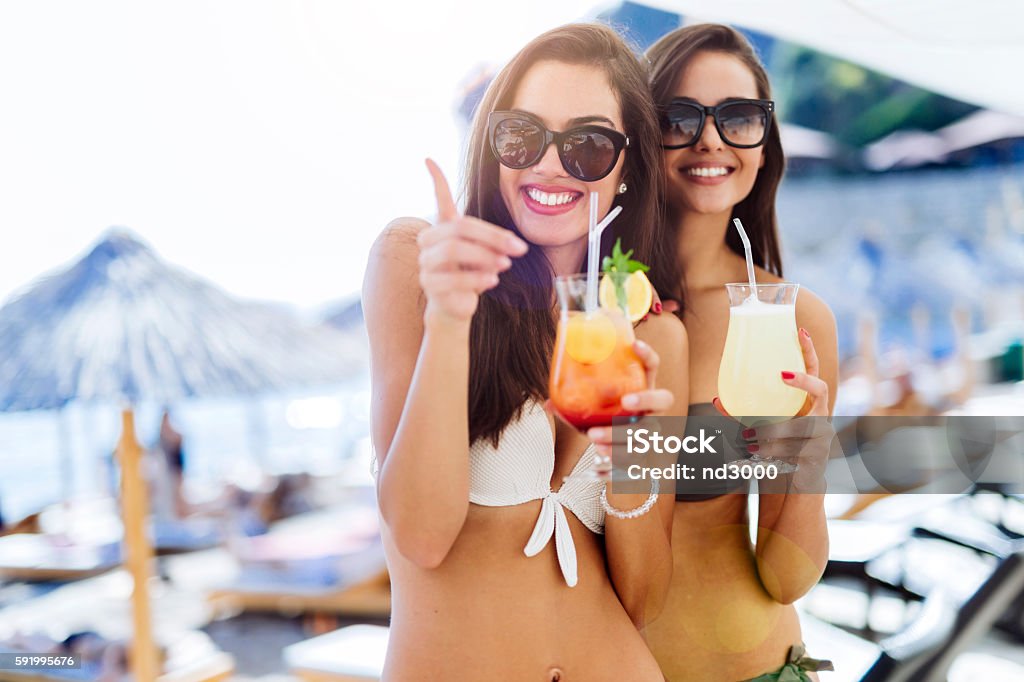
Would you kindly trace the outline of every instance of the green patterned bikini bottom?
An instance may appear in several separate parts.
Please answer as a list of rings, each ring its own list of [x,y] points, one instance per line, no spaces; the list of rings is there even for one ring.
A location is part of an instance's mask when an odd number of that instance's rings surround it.
[[[814,659],[807,656],[804,644],[801,643],[790,648],[787,658],[787,662],[778,670],[760,675],[744,682],[810,682],[811,678],[807,675],[807,671],[833,671],[834,667],[831,661]]]

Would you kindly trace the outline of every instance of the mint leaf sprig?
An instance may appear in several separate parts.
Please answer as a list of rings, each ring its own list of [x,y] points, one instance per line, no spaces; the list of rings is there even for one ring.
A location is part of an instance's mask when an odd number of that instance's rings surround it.
[[[611,256],[606,256],[602,262],[602,273],[624,273],[631,274],[639,271],[648,272],[651,268],[640,261],[632,259],[633,248],[626,252],[622,252],[621,238],[618,238],[614,244]],[[628,307],[628,300],[625,288],[626,277],[624,276],[612,277],[619,307],[625,311]]]
[[[618,238],[613,248],[611,256],[606,256],[602,262],[602,271],[606,273],[611,272],[623,272],[631,274],[637,271],[649,272],[650,267],[640,261],[632,259],[633,250],[623,253],[621,242],[621,238]]]

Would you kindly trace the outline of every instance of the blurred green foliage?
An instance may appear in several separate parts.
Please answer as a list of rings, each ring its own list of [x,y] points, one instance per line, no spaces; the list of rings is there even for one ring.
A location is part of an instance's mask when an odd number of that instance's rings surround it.
[[[792,43],[774,41],[768,63],[782,119],[788,122],[818,130],[827,131],[841,142],[854,147],[861,147],[900,129],[936,130],[976,110],[978,107],[931,92],[858,65]]]

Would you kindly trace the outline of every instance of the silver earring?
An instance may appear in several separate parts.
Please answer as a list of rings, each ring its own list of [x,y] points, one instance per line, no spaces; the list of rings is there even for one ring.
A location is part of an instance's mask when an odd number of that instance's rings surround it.
[[[628,188],[625,182],[624,182],[619,185],[617,193],[620,195],[625,193],[626,192]]]

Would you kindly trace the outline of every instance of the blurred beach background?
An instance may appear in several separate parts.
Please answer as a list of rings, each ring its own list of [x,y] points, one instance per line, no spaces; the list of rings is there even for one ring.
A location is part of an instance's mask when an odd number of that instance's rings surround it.
[[[67,4],[54,14],[20,2],[4,7],[1,81],[12,102],[5,108],[0,177],[8,191],[0,213],[10,244],[0,252],[0,301],[11,302],[40,280],[84,259],[113,234],[139,240],[172,267],[183,268],[238,299],[264,301],[290,310],[306,325],[327,325],[358,337],[361,320],[358,293],[369,245],[389,219],[401,215],[430,216],[432,196],[421,160],[430,155],[457,177],[468,116],[493,71],[531,36],[565,21],[602,17],[643,47],[684,20],[673,12],[632,3],[602,9],[589,2],[562,3],[542,20],[500,16],[485,4],[433,3],[428,7],[343,9],[335,3],[189,4],[161,11],[112,2],[87,8]],[[1020,343],[1024,310],[1024,112],[995,112],[936,93],[855,63],[739,25],[753,40],[773,76],[790,167],[778,199],[787,277],[822,295],[837,315],[842,359],[855,358],[861,319],[876,318],[878,354],[905,352],[920,362],[944,359],[955,351],[954,309],[964,307],[983,348],[973,350],[980,361]],[[355,344],[349,377],[319,391],[182,401],[172,406],[189,440],[188,479],[196,484],[238,475],[257,463],[276,471],[328,469],[365,448],[368,407],[365,349]],[[37,412],[0,413],[0,512],[16,518],[60,497],[59,428],[66,428],[76,494],[100,487],[99,466],[116,438],[118,402],[69,403],[61,417]],[[152,442],[162,405],[143,403],[138,424],[143,442]],[[1001,366],[984,364],[984,378],[1001,378]],[[41,321],[62,311],[40,307],[32,311]]]
[[[124,2],[4,3],[0,8],[0,122],[0,221],[6,238],[0,259],[0,526],[43,512],[43,531],[73,527],[47,511],[117,496],[118,469],[113,456],[125,403],[134,405],[139,440],[148,449],[160,444],[161,415],[167,410],[183,444],[183,494],[196,509],[224,503],[224,489],[263,495],[290,476],[311,476],[308,511],[364,498],[372,488],[367,351],[358,294],[369,245],[388,221],[400,215],[430,216],[434,201],[423,158],[434,157],[453,179],[458,173],[468,120],[491,74],[530,38],[559,23],[596,18],[610,22],[641,47],[683,23],[703,18],[729,21],[749,35],[771,71],[790,167],[778,200],[787,278],[819,293],[837,314],[843,377],[838,410],[840,414],[1024,414],[1024,102],[989,88],[990,72],[971,78],[929,70],[929,51],[978,50],[973,24],[923,2],[890,15],[872,2],[858,16],[896,35],[923,55],[914,63],[881,68],[870,49],[825,51],[813,23],[830,17],[807,12],[808,28],[773,32],[773,22],[743,24],[744,2],[690,14],[691,3],[517,2],[514,13],[494,4],[446,1],[423,3],[183,2],[162,6]],[[246,621],[232,636],[226,614],[207,628],[222,645],[244,631],[287,632],[282,643],[326,631],[351,620],[296,620],[299,606],[277,619]],[[1024,53],[1024,12],[1010,3],[988,2],[979,19],[1005,18],[989,48]],[[13,609],[58,587],[10,578],[0,584],[0,641],[13,635]],[[234,652],[236,669],[251,677],[285,674],[284,658],[253,647],[251,660]],[[869,642],[898,629],[915,614],[904,608],[882,625],[840,623]],[[187,558],[160,570],[205,596],[213,584],[191,581]],[[802,2],[782,3],[775,21],[801,22]],[[220,546],[252,530],[237,524],[216,531]],[[1024,662],[1012,637],[1005,649]],[[50,627],[54,639],[75,628]]]

